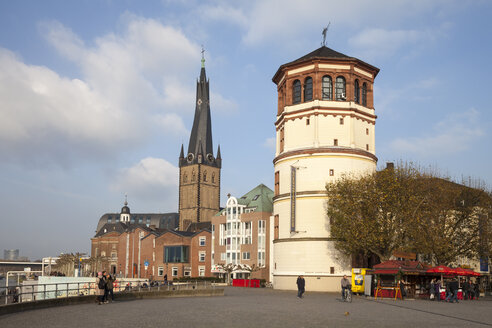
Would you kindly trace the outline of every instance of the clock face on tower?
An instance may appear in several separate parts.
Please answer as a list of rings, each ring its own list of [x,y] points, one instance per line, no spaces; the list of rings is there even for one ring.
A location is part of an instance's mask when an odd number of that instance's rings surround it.
[[[198,99],[197,104],[200,106],[202,104],[202,100],[200,99]]]

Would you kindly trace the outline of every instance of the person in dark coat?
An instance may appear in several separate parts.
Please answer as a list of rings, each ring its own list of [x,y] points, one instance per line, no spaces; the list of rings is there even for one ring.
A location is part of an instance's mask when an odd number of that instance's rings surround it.
[[[303,296],[302,296],[305,291],[305,281],[302,275],[300,275],[299,277],[298,275],[297,281],[298,293],[297,297],[299,298],[303,298]]]
[[[446,299],[446,301],[448,301],[452,303],[454,302],[458,303],[457,297],[458,287],[459,289],[458,281],[455,279],[454,279],[448,283],[449,289],[449,295]]]
[[[435,299],[436,301],[440,301],[441,300],[441,296],[440,289],[441,285],[440,280],[436,279],[434,286],[435,290]]]
[[[114,283],[115,279],[113,275],[111,274],[109,274],[107,278],[107,282],[108,296],[108,300],[110,299],[112,303],[114,300],[114,295],[113,291],[114,287]]]

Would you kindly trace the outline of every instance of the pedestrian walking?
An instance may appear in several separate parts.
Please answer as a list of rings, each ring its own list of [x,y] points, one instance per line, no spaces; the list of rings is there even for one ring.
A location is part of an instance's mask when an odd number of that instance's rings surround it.
[[[104,294],[103,301],[104,303],[108,303],[108,297],[109,291],[107,282],[108,280],[108,275],[106,271],[103,271],[102,273],[105,284],[104,289]]]
[[[297,297],[299,298],[303,298],[303,294],[305,291],[305,281],[303,276],[301,274],[299,277],[298,275],[297,281],[298,293]]]
[[[440,290],[441,286],[440,280],[436,279],[434,286],[435,290],[435,300],[439,302],[440,300],[441,302],[441,294]]]
[[[114,293],[113,293],[115,277],[111,274],[109,276],[108,274],[107,284],[108,296],[108,300],[110,299],[112,303],[114,300]]]
[[[433,278],[430,283],[429,290],[430,296],[430,300],[432,300],[436,297],[435,292],[435,286],[436,278]]]
[[[98,275],[96,279],[97,293],[97,300],[99,305],[100,305],[104,303],[104,299],[106,282],[102,272],[98,272]]]

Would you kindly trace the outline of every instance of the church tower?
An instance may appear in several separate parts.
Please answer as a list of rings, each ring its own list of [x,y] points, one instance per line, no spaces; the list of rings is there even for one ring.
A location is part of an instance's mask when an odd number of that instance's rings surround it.
[[[377,158],[375,154],[375,129],[376,117],[373,102],[373,84],[379,69],[356,58],[350,57],[323,46],[318,49],[294,61],[280,66],[273,78],[278,90],[278,106],[276,123],[276,152],[274,160],[274,179],[275,183],[273,211],[274,217],[274,231],[273,286],[279,289],[294,289],[297,275],[304,275],[310,290],[327,291],[338,291],[341,277],[345,274],[350,275],[350,259],[337,251],[330,235],[330,224],[325,211],[329,203],[324,186],[345,174],[362,175],[376,170]]]
[[[187,152],[185,157],[183,144],[182,144],[179,162],[179,230],[184,230],[193,222],[199,222],[210,221],[210,218],[218,212],[220,208],[220,178],[221,162],[220,145],[218,148],[216,157],[214,157],[213,149],[210,108],[209,95],[209,82],[206,77],[205,66],[205,60],[202,55],[202,65],[199,79],[197,83],[195,115]]]

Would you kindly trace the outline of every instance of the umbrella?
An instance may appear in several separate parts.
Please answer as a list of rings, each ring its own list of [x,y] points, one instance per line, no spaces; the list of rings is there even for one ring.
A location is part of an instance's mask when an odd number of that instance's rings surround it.
[[[428,269],[427,272],[430,273],[439,273],[442,275],[452,275],[457,273],[456,270],[457,269],[450,268],[446,266],[440,265],[442,266],[438,266]]]
[[[457,275],[462,276],[466,276],[470,275],[470,271],[467,270],[459,267],[455,269]]]

